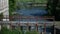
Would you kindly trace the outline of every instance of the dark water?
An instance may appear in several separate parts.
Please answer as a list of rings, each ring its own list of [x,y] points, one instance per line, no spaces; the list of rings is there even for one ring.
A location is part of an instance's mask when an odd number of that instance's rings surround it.
[[[17,10],[17,13],[21,14],[19,15],[28,16],[41,16],[48,13],[49,12],[44,9],[45,8],[40,7],[39,8],[35,8],[27,9],[22,8],[24,9]]]

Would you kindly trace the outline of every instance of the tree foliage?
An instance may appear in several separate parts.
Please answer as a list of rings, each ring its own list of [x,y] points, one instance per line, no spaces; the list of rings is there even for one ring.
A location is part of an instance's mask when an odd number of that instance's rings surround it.
[[[9,15],[12,15],[12,11],[13,13],[16,9],[16,0],[9,0]]]
[[[48,11],[52,13],[49,15],[54,16],[55,16],[55,20],[60,20],[60,8],[59,10],[60,6],[60,1],[58,0],[48,0],[47,7]]]

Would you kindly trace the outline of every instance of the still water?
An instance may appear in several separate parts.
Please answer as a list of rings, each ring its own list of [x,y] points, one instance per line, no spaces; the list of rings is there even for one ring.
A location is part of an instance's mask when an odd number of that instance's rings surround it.
[[[43,16],[43,15],[48,13],[48,11],[44,9],[46,8],[44,7],[33,7],[29,9],[23,8],[19,10],[17,10],[17,14],[18,12],[20,15],[27,16]]]

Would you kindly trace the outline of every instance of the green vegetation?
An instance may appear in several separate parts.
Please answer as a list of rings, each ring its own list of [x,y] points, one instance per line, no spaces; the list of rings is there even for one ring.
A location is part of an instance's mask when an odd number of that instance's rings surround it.
[[[38,32],[36,31],[27,31],[26,34],[38,34]]]
[[[1,13],[0,16],[1,18],[3,15],[3,13]]]
[[[5,27],[3,27],[0,32],[2,34],[22,34],[22,32],[17,30],[14,30],[8,29]]]
[[[3,27],[0,32],[2,34],[11,34],[9,30],[5,27],[6,28]]]
[[[31,34],[31,32],[30,31],[26,31],[26,34]]]
[[[30,2],[41,3],[46,3],[47,0],[20,0],[20,2]]]
[[[27,31],[24,33],[23,31],[16,29],[10,30],[12,29],[7,29],[6,27],[2,27],[1,32],[0,30],[0,34],[38,34],[38,32],[36,31]]]
[[[0,15],[0,19],[1,21],[3,17],[3,13],[1,13]]]
[[[38,32],[36,31],[32,31],[32,34],[38,34]]]
[[[40,3],[46,3],[48,1],[46,0],[9,0],[9,15],[12,16],[14,14],[11,14],[17,10],[17,9],[24,8],[28,8],[26,7],[30,8],[32,7],[29,7],[30,5],[29,6],[25,5],[20,5],[20,3],[25,3],[29,2]]]
[[[9,15],[13,15],[12,12],[16,11],[16,0],[9,0]]]

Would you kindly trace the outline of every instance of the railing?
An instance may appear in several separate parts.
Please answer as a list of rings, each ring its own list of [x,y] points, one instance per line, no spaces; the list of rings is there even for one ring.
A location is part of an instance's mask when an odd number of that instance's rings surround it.
[[[22,19],[31,20],[37,20],[35,21],[39,20],[43,20],[41,19],[45,20],[50,19],[54,20],[54,17],[48,16],[50,17],[44,16],[39,17],[35,16],[11,16],[8,18],[12,21],[16,19],[17,20],[24,20]]]
[[[30,27],[35,27],[35,30],[38,31],[40,30],[38,29],[41,25],[44,29],[44,32],[46,32],[46,27],[49,27],[54,25],[54,16],[43,16],[39,17],[35,16],[20,16],[16,15],[18,16],[14,15],[16,16],[11,16],[3,18],[4,19],[9,19],[11,21],[0,21],[0,25],[2,26],[7,25],[8,26],[9,24],[10,28],[15,29],[15,27],[19,27],[24,26],[22,27],[26,26],[27,28],[25,29],[29,31],[29,27],[32,26]],[[48,21],[51,19],[52,19],[52,21]],[[14,27],[13,28],[13,26],[14,26]]]
[[[53,25],[54,23],[54,16],[40,16],[42,17],[34,16],[24,16],[14,15],[16,16],[11,16],[7,17],[7,15],[5,18],[3,17],[0,18],[5,19],[9,19],[9,21],[5,20],[6,21],[0,21],[0,25],[3,24],[8,24],[6,25],[11,24],[18,24],[16,25],[21,24],[26,24],[24,25],[28,24],[32,25],[30,24],[34,25],[32,24],[38,24],[40,27],[40,24],[46,24],[44,23],[49,24]],[[50,19],[51,19],[51,20],[50,21]],[[49,25],[49,26],[50,26],[51,25]]]

